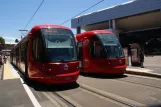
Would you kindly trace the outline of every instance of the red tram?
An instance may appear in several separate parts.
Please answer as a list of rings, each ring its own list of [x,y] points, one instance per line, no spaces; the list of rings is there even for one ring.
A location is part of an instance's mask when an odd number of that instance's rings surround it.
[[[126,70],[125,56],[124,55],[123,50],[117,38],[113,33],[106,30],[96,30],[92,31],[89,31],[79,34],[76,35],[77,47],[78,53],[78,57],[80,61],[80,67],[82,72],[94,73],[98,73],[117,74],[124,74],[124,73]]]
[[[48,84],[58,84],[71,83],[76,81],[78,77],[80,71],[79,68],[79,62],[77,59],[75,38],[72,32],[69,28],[57,25],[40,25],[33,27],[26,37],[21,40],[12,50],[11,55],[11,63],[12,63],[24,74],[27,79],[29,79]]]

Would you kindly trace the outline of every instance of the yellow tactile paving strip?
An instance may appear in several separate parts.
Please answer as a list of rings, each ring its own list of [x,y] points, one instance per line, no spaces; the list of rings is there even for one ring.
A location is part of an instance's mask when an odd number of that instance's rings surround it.
[[[9,62],[7,60],[6,64],[4,64],[3,78],[3,80],[9,79],[20,78],[18,76],[14,75],[14,73],[12,71],[11,67],[9,66]]]

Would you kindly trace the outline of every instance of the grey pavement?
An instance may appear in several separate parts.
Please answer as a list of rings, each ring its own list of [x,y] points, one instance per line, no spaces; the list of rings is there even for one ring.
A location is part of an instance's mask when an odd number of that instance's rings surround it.
[[[151,69],[153,73],[156,73],[161,74],[161,64],[160,67],[149,66],[145,66],[145,68],[150,69]]]
[[[161,78],[161,56],[155,56],[151,57],[153,56],[147,56],[149,57],[145,57],[144,63],[144,67],[146,68],[135,67],[137,66],[131,66],[131,64],[129,63],[129,67],[128,65],[127,67],[128,69],[126,73],[134,74],[139,75],[147,76]],[[130,62],[130,58],[129,57],[129,61]]]
[[[158,73],[161,74],[161,56],[155,56],[151,57],[145,57],[145,59],[144,64],[145,68],[153,70],[154,73]]]
[[[144,69],[148,69],[151,70],[152,73],[156,73],[161,74],[161,67],[148,66],[144,65]],[[141,69],[143,68],[138,67],[128,66],[128,68],[132,68]]]
[[[21,79],[11,79],[7,80],[1,80],[0,83],[0,107],[14,107],[12,106],[17,107],[33,107],[33,105],[23,86],[20,80]]]

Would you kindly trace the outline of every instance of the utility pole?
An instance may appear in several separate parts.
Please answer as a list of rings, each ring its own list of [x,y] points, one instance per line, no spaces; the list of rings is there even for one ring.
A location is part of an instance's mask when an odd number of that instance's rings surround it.
[[[18,31],[22,31],[20,32],[24,35],[21,35],[21,41],[23,37],[24,36],[26,35],[23,33],[22,32],[26,32],[27,34],[28,30],[21,29]]]

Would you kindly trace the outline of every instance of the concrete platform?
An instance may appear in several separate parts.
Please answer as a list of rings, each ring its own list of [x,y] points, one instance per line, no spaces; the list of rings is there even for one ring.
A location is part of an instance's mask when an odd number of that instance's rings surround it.
[[[7,80],[0,80],[0,107],[34,107],[24,88],[20,80],[21,79],[9,79]]]
[[[161,56],[155,56],[151,57],[153,56],[149,57],[151,56],[145,57],[143,58],[145,58],[144,65],[145,68],[143,68],[131,66],[131,58],[129,55],[129,66],[127,66],[126,73],[131,74],[133,74],[143,76],[153,77],[157,78],[161,78]]]
[[[9,64],[8,60],[5,65],[4,63],[3,79],[3,80],[12,79],[19,78],[19,75],[18,75],[13,72],[12,71],[11,64]]]
[[[9,62],[7,60],[7,63],[2,66],[1,65],[0,72],[0,78],[1,76],[0,85],[0,107],[34,107],[33,104],[30,99],[19,77],[19,75],[14,72],[14,70]]]
[[[161,74],[157,73],[154,73],[152,69],[141,68],[137,67],[127,67],[126,70],[126,72],[124,73],[137,75],[144,76],[153,77],[157,78],[161,78]]]

